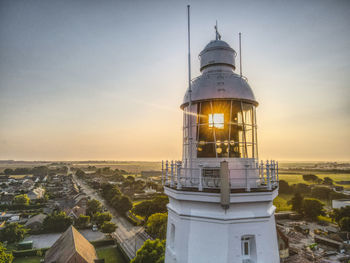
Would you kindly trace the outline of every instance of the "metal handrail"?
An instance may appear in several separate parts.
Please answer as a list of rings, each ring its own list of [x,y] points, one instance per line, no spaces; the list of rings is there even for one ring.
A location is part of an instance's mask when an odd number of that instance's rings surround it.
[[[186,167],[186,164],[182,165],[181,161],[162,161],[162,185],[177,189],[190,188],[198,188],[199,191],[203,191],[203,189],[220,189],[221,185],[220,172],[220,167],[204,167],[201,164],[199,167],[193,168]],[[231,189],[245,189],[250,192],[251,188],[272,190],[273,188],[278,187],[279,178],[278,173],[278,162],[272,161],[266,161],[265,165],[261,160],[261,163],[256,163],[254,168],[247,166],[244,168],[233,168],[229,169],[229,183]],[[238,177],[233,177],[236,175],[241,175]]]

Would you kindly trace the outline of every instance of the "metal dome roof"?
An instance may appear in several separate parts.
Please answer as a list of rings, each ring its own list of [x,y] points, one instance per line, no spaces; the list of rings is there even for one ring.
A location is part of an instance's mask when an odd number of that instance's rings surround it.
[[[208,43],[201,53],[199,54],[200,60],[200,69],[201,71],[206,68],[210,66],[217,65],[225,65],[235,69],[235,59],[236,53],[226,42],[219,39],[217,39]]]
[[[201,62],[201,69],[202,75],[195,79],[191,83],[191,101],[193,102],[216,99],[234,99],[246,101],[258,105],[252,90],[245,78],[235,73],[234,74],[236,52],[224,41],[220,40],[220,36],[217,31],[217,36],[216,40],[210,41],[199,55]],[[189,93],[187,89],[181,108],[184,108],[185,105],[189,103]]]
[[[192,102],[196,102],[205,100],[220,99],[234,99],[241,100],[253,103],[257,106],[258,104],[251,88],[245,79],[239,75],[238,75],[233,72],[225,71],[227,72],[221,71],[223,72],[208,72],[193,80],[191,87],[192,87],[192,91],[191,98]],[[183,108],[189,101],[189,93],[187,89],[181,108]]]
[[[220,47],[224,47],[228,48],[233,51],[233,50],[229,45],[229,44],[222,40],[213,40],[211,41],[206,45],[204,49],[201,53],[205,52],[207,49]]]

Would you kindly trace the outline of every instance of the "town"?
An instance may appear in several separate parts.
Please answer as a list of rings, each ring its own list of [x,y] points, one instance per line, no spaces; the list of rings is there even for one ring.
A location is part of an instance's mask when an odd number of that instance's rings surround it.
[[[161,163],[102,163],[81,163],[77,162],[43,163],[37,166],[33,163],[14,163],[3,161],[1,165],[1,194],[0,198],[1,216],[0,238],[7,253],[11,252],[16,262],[38,262],[42,259],[49,263],[67,248],[67,243],[77,242],[91,250],[90,258],[98,258],[105,262],[128,262],[136,257],[137,251],[147,244],[151,246],[161,245],[166,236],[167,211],[166,206],[168,199],[163,193]],[[341,168],[331,175],[327,171],[320,176],[307,174],[311,171],[306,164],[296,164],[291,175],[290,163],[281,164],[279,194],[274,204],[277,208],[276,219],[279,248],[281,262],[348,262],[350,258],[350,220],[350,197],[346,180],[339,179],[347,178],[349,170],[343,168],[347,164],[340,164]],[[82,253],[77,251],[66,251],[70,255]],[[76,239],[70,239],[68,235],[76,235]],[[297,184],[292,183],[298,178]],[[90,262],[88,257],[84,262]],[[171,172],[169,164],[169,177]]]

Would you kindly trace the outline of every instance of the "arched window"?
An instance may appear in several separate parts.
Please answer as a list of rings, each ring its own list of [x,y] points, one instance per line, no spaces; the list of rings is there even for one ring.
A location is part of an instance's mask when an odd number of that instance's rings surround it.
[[[170,248],[174,248],[175,244],[175,226],[172,222],[170,229],[170,238],[169,242],[170,242],[169,244]]]
[[[241,253],[243,261],[242,261],[243,263],[248,262],[256,262],[256,254],[255,237],[252,235],[246,235],[241,237]]]

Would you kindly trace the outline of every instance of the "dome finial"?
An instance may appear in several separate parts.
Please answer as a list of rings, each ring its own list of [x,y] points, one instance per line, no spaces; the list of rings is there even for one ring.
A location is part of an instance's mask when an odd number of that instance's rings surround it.
[[[219,32],[218,31],[218,24],[216,19],[216,25],[214,26],[216,34],[216,40],[221,40],[221,36]]]

